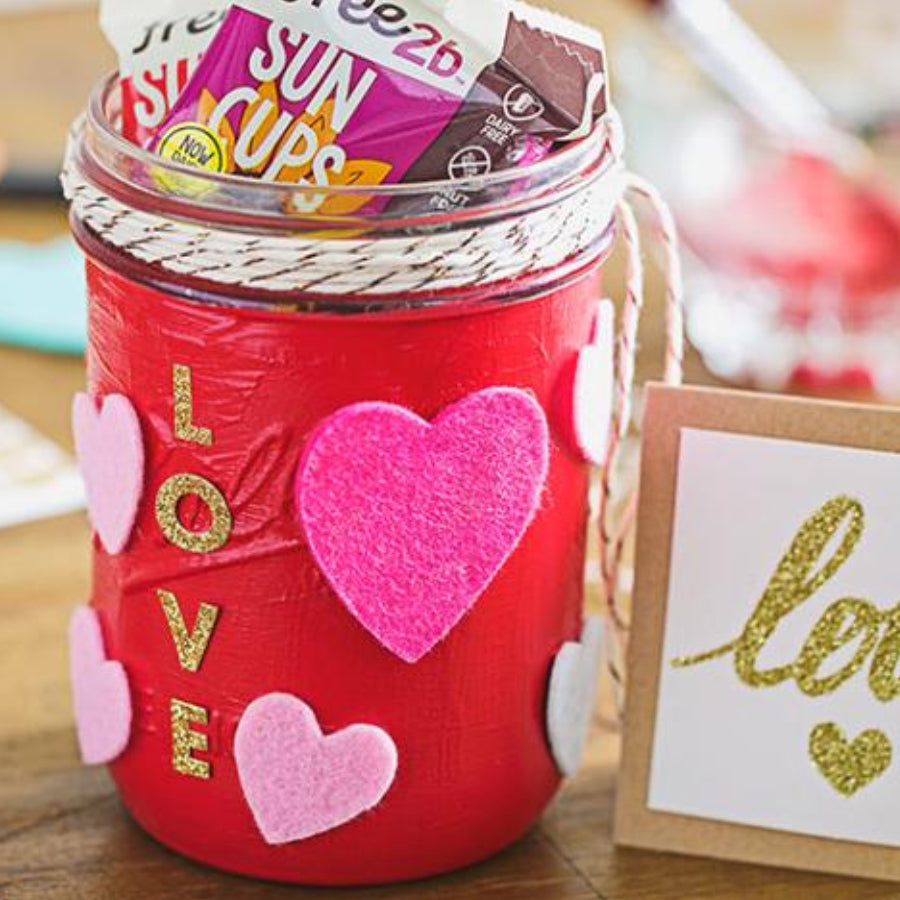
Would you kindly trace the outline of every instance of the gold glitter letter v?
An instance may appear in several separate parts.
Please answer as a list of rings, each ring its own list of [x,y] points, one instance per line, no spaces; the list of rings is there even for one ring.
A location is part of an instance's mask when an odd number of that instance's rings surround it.
[[[219,608],[206,603],[200,604],[192,634],[188,630],[176,596],[171,592],[160,589],[157,594],[162,605],[175,646],[181,667],[188,672],[197,672],[203,660],[218,617]]]

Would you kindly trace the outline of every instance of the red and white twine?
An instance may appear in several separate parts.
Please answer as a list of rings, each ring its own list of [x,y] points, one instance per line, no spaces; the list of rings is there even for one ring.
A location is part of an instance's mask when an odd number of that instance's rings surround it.
[[[76,124],[61,178],[74,217],[101,241],[146,264],[153,265],[176,276],[277,294],[310,292],[320,295],[346,295],[382,297],[487,285],[552,271],[588,254],[606,254],[614,235],[611,225],[625,187],[618,120],[610,118],[607,136],[607,164],[580,189],[569,191],[523,213],[463,224],[451,229],[413,230],[408,234],[362,236],[292,233],[250,233],[139,209],[122,202],[81,171],[76,150],[81,126]]]
[[[680,385],[683,377],[684,335],[683,315],[684,291],[683,276],[676,229],[670,209],[654,187],[639,177],[628,174],[625,183],[625,194],[617,209],[617,223],[624,242],[626,265],[626,290],[618,341],[613,426],[610,431],[605,464],[602,469],[600,500],[598,515],[601,583],[612,640],[607,659],[609,670],[621,701],[624,682],[622,667],[627,647],[628,619],[619,602],[621,563],[626,544],[633,531],[637,512],[637,486],[632,486],[626,491],[618,510],[613,509],[614,482],[620,474],[617,469],[622,444],[631,427],[639,325],[644,303],[644,277],[640,232],[629,197],[639,200],[647,209],[661,253],[661,264],[665,278],[666,342],[663,381],[670,385]]]

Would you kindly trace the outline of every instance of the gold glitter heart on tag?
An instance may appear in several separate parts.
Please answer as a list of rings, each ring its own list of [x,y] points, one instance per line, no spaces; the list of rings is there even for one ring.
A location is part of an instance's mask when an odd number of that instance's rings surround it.
[[[835,790],[848,797],[880,776],[890,766],[892,759],[892,744],[882,731],[875,729],[865,730],[850,743],[840,727],[831,721],[816,726],[811,733],[809,743],[809,752],[816,766]]]

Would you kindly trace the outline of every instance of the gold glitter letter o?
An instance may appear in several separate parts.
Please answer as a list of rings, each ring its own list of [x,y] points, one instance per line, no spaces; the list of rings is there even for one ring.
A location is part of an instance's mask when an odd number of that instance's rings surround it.
[[[156,518],[162,533],[170,543],[186,551],[196,553],[209,553],[222,548],[228,541],[232,528],[232,516],[224,496],[212,483],[198,475],[188,474],[179,474],[171,477],[160,487],[156,500]],[[207,504],[213,519],[212,523],[206,531],[194,532],[184,527],[178,517],[178,504],[182,498],[194,494]]]

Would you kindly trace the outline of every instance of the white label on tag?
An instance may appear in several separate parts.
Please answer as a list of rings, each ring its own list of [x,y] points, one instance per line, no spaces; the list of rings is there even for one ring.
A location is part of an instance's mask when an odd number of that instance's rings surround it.
[[[648,798],[650,809],[715,820],[866,843],[900,846],[900,697],[892,699],[900,613],[890,618],[900,599],[900,454],[709,431],[684,429],[681,433],[668,599]]]

